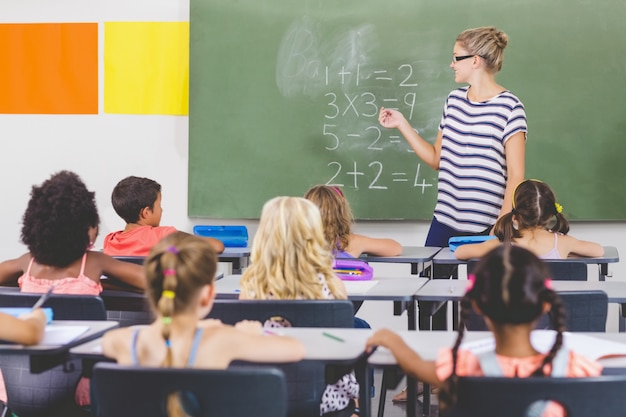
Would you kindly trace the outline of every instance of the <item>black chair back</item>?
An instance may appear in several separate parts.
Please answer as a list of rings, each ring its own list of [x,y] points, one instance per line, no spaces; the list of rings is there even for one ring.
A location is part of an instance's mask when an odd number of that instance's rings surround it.
[[[602,332],[606,331],[606,323],[608,311],[608,297],[605,292],[597,290],[590,290],[588,291],[571,291],[558,293],[563,302],[566,316],[566,327],[568,331],[577,332]],[[472,311],[465,327],[469,330],[488,330],[483,317]],[[552,328],[550,314],[545,314],[538,320],[535,329],[547,329]]]
[[[255,416],[282,417],[286,415],[286,399],[287,395],[285,377],[280,370],[268,367],[215,370],[129,367],[102,362],[95,365],[91,384],[92,408],[92,416],[99,417],[166,417],[166,402],[169,395],[178,391],[182,406],[194,417],[246,417]]]
[[[600,415],[604,417],[622,417],[626,408],[626,374],[585,378],[550,378],[534,377],[528,378],[472,377],[459,378],[457,394],[458,402],[453,409],[439,413],[443,417],[468,417],[472,416],[491,417],[526,417],[529,406],[537,400],[555,400],[565,408],[568,417],[586,417]]]
[[[232,300],[220,299],[215,302],[207,318],[214,318],[219,319],[224,323],[231,325],[243,320],[256,320],[262,323],[275,317],[281,317],[290,322],[292,327],[331,327],[354,328],[353,304],[347,300]]]
[[[242,320],[256,320],[263,323],[267,320],[277,317],[287,320],[294,327],[335,327],[350,328],[354,327],[353,304],[347,300],[216,300],[211,312],[208,317],[218,319],[227,324],[233,324]],[[328,382],[335,383],[336,381],[326,381],[326,365],[318,361],[302,361],[297,363],[281,364],[271,364],[284,372],[289,387],[288,400],[288,415],[296,417],[313,416],[319,416],[321,398]],[[236,362],[233,366],[249,365],[242,362]]]
[[[145,256],[111,256],[115,259],[126,262],[132,263],[143,266],[144,262],[146,258]]]
[[[52,308],[53,312],[54,320],[107,320],[106,311],[103,301],[100,297],[87,295],[68,295],[52,294],[44,303],[42,307],[47,307]],[[0,292],[0,307],[32,307],[43,294],[15,292],[10,292]]]
[[[553,280],[563,280],[584,281],[588,280],[588,271],[587,264],[582,262],[578,262],[574,260],[569,260],[565,261],[561,260],[558,261],[554,260],[545,259],[543,260],[550,272],[550,278]],[[467,263],[467,273],[470,274],[474,269],[478,261],[476,260],[472,260]]]

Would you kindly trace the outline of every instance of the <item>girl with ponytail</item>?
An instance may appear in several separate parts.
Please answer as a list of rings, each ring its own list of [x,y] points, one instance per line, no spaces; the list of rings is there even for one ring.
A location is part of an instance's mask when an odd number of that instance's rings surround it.
[[[472,376],[541,377],[550,376],[583,377],[601,375],[600,365],[562,347],[565,328],[564,310],[560,298],[552,289],[545,265],[531,252],[518,246],[504,244],[494,249],[481,259],[476,267],[474,275],[470,275],[468,289],[462,300],[458,336],[453,347],[440,351],[437,361],[425,361],[405,343],[399,335],[387,329],[377,331],[367,342],[367,349],[377,346],[383,346],[391,350],[400,366],[409,374],[424,382],[441,387],[439,395],[440,407],[449,407],[455,404],[457,380],[458,376]],[[465,324],[472,310],[483,316],[495,339],[495,350],[478,354],[462,348]],[[531,343],[531,333],[542,314],[550,312],[552,327],[556,332],[554,344],[547,353],[538,352]],[[565,416],[565,411],[560,405],[548,402],[542,416]]]
[[[234,326],[224,325],[216,320],[202,320],[210,311],[215,298],[214,280],[217,264],[217,256],[211,245],[202,239],[182,232],[175,232],[162,239],[151,251],[144,264],[148,285],[146,293],[153,309],[156,319],[150,326],[121,328],[106,333],[101,344],[104,354],[116,360],[119,364],[155,367],[187,367],[213,369],[226,369],[232,360],[259,362],[289,362],[301,360],[304,355],[304,348],[300,342],[290,337],[267,335],[263,333],[261,323],[247,321],[238,323]],[[182,411],[178,400],[175,395],[168,403],[169,416],[185,415]]]
[[[595,257],[603,256],[604,250],[598,243],[580,240],[568,235],[569,229],[569,224],[563,213],[563,208],[557,201],[553,191],[546,183],[538,180],[530,179],[522,182],[515,188],[513,198],[512,210],[500,218],[495,224],[493,232],[498,239],[491,239],[479,244],[463,245],[454,252],[458,259],[468,259],[479,258],[501,243],[513,243],[529,250],[542,259],[565,259],[571,254],[582,256]]]

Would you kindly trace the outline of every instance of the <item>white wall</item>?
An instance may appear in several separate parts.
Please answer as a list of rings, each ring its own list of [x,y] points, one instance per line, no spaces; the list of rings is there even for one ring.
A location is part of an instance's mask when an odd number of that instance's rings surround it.
[[[103,42],[101,25],[100,30],[100,114],[89,116],[19,115],[0,115],[1,148],[0,157],[0,192],[3,197],[2,212],[0,219],[0,259],[14,257],[26,250],[19,242],[21,217],[29,197],[30,187],[41,182],[58,170],[67,169],[77,172],[96,194],[101,217],[101,234],[96,246],[101,246],[102,236],[111,231],[122,228],[124,224],[110,206],[110,193],[116,182],[127,175],[149,176],[162,184],[164,213],[161,224],[175,226],[180,229],[190,231],[193,224],[246,224],[252,236],[257,226],[257,221],[197,219],[187,217],[188,117],[115,115],[103,114],[102,84],[103,76]],[[85,22],[126,21],[184,21],[189,19],[189,0],[20,0],[0,2],[0,21],[4,23],[17,22]],[[363,222],[358,224],[357,231],[368,235],[393,237],[405,245],[423,245],[428,222]],[[617,247],[623,257],[626,253],[626,222],[585,222],[573,224],[571,235]],[[409,266],[376,265],[377,271],[389,275],[409,274]],[[610,265],[614,279],[626,279],[626,263]],[[374,325],[380,319],[372,315],[370,319]],[[597,196],[602,200],[611,196]]]

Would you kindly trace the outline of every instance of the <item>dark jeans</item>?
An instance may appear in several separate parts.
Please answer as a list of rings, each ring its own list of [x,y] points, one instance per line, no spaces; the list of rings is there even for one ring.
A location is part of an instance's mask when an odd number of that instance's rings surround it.
[[[441,223],[433,217],[428,234],[426,239],[425,246],[430,247],[447,247],[449,238],[455,236],[486,235],[490,233],[491,227],[481,233],[469,232],[463,232]],[[418,320],[420,330],[432,329],[433,330],[447,330],[447,303],[444,303],[431,317],[430,310],[435,303],[431,302],[418,302],[419,314]],[[458,265],[433,265],[433,267],[426,268],[421,276],[428,276],[434,279],[458,279]],[[453,306],[453,314],[456,318],[458,308],[456,302]]]

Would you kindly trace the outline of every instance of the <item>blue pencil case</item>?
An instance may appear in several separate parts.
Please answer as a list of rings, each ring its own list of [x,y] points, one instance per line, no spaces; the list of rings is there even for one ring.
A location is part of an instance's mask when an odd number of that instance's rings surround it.
[[[493,239],[496,239],[496,236],[490,235],[479,235],[477,236],[456,236],[449,238],[448,245],[449,245],[449,249],[453,252],[460,246],[468,244],[482,243],[482,242]]]
[[[14,317],[18,317],[23,314],[31,312],[33,310],[29,307],[0,307],[0,312],[10,315]],[[50,323],[53,319],[53,312],[52,308],[42,308],[47,320],[47,323]]]
[[[194,235],[205,237],[211,237],[219,240],[223,242],[225,247],[248,247],[248,232],[246,226],[223,226],[201,225],[196,225],[193,229]]]

